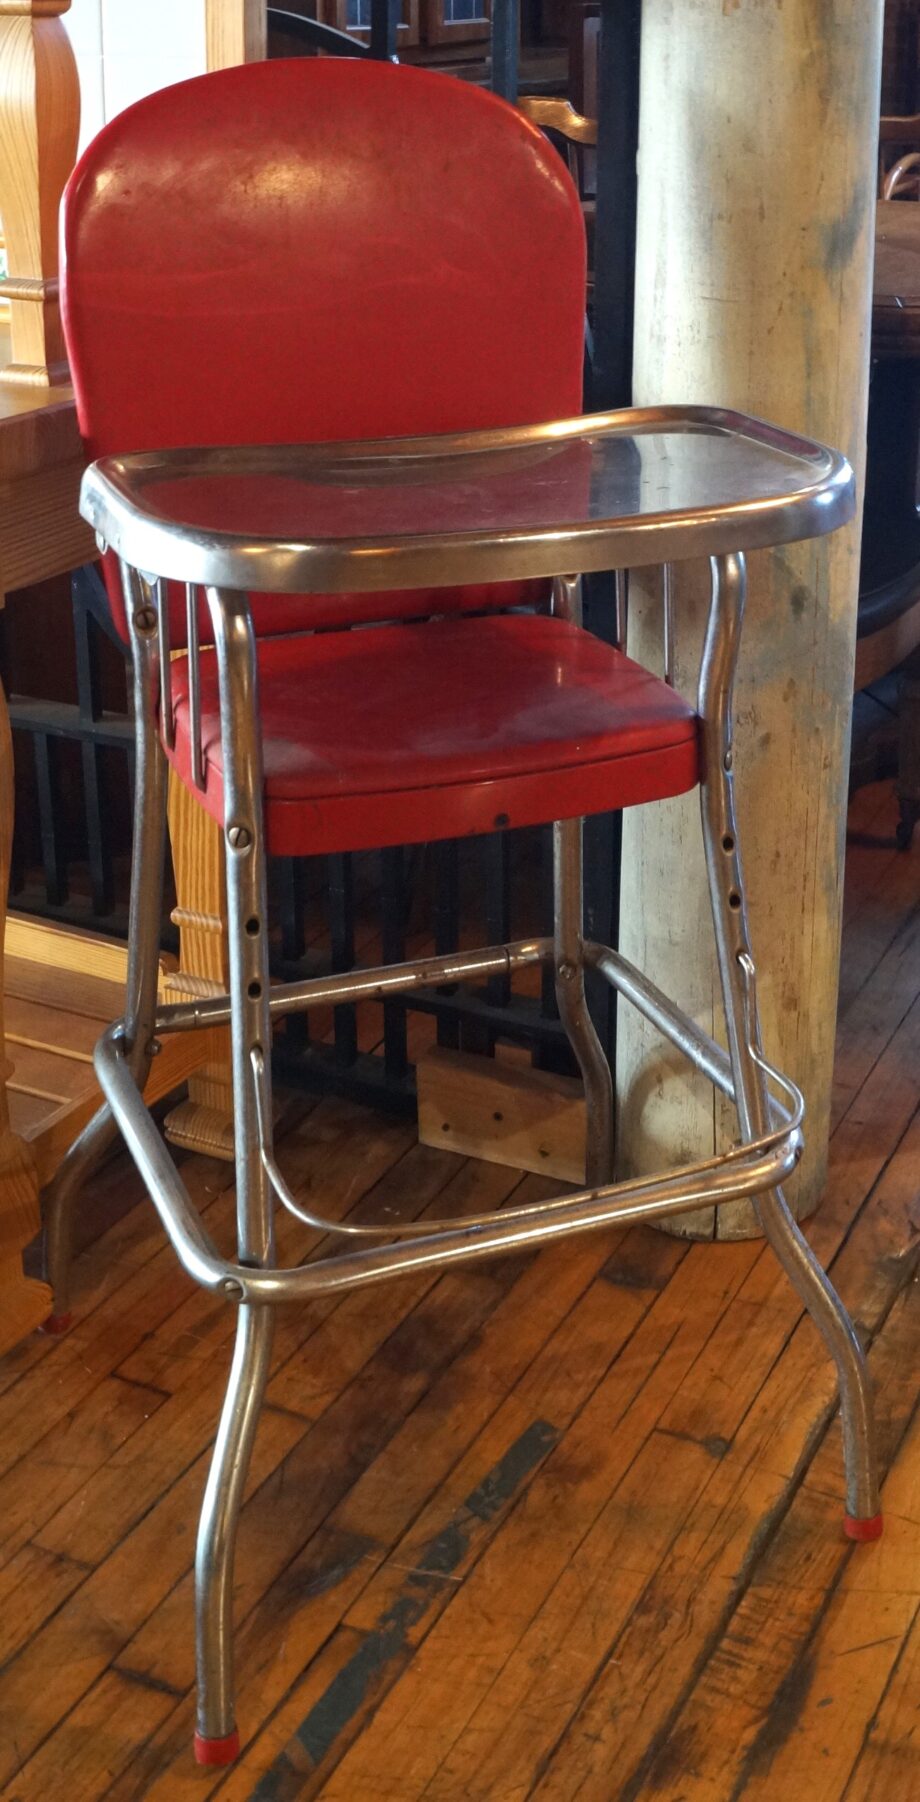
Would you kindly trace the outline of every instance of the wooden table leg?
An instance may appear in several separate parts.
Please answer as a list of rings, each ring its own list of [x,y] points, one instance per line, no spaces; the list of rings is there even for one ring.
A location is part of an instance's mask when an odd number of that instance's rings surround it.
[[[183,1000],[226,992],[229,986],[226,891],[222,837],[218,825],[171,772],[169,779],[168,818],[178,905],[171,915],[180,932],[180,969],[164,980],[168,1000]],[[228,1049],[227,1060],[205,1064],[188,1082],[188,1099],[170,1112],[164,1125],[169,1142],[193,1151],[232,1161],[234,1154],[232,1092],[232,1075]]]
[[[51,1314],[51,1291],[44,1283],[25,1276],[22,1263],[22,1251],[41,1229],[37,1175],[31,1150],[11,1127],[6,1083],[13,1069],[6,1057],[3,1027],[3,942],[5,929],[14,807],[12,744],[6,698],[0,685],[0,1123],[0,1355]]]

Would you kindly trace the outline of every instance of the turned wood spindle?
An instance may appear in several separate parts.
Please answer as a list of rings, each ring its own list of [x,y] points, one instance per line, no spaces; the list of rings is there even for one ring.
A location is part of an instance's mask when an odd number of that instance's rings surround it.
[[[72,0],[0,0],[0,217],[6,242],[8,274],[0,283],[0,294],[10,300],[12,361],[0,374],[0,382],[18,385],[51,386],[68,380],[58,301],[58,218],[61,195],[76,158],[80,117],[79,81],[71,43],[59,16],[68,11]]]

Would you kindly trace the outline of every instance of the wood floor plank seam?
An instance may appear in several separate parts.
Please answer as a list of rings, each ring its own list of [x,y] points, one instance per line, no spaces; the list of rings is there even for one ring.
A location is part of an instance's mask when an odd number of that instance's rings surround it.
[[[647,1386],[653,1379],[656,1371],[666,1356],[668,1350],[682,1329],[683,1321],[677,1320],[665,1345],[659,1349],[657,1357],[646,1373],[644,1378],[638,1389],[630,1393],[630,1407],[634,1406]],[[650,1434],[645,1435],[623,1467],[618,1478],[618,1484],[625,1482],[630,1471],[640,1456]],[[657,1302],[663,1297],[657,1293],[650,1301],[643,1313],[636,1321],[630,1335],[631,1339],[652,1312]],[[582,1401],[577,1414],[569,1424],[567,1431],[571,1431],[578,1417],[584,1410],[591,1398],[587,1395]],[[514,1508],[510,1511],[508,1519],[512,1519],[516,1508],[523,1506],[526,1492],[517,1498]],[[480,1559],[476,1559],[465,1575],[464,1581],[468,1582]],[[617,1360],[625,1354],[626,1343],[617,1355]],[[385,1698],[385,1691],[384,1696],[378,1697],[375,1706],[375,1710]],[[414,1650],[416,1655],[424,1641],[424,1636]],[[444,1605],[449,1610],[452,1598],[448,1597]],[[487,1547],[484,1543],[479,1556],[484,1556]],[[585,1533],[590,1532],[590,1522],[585,1529]],[[615,1431],[615,1423],[611,1423],[611,1431]],[[502,1525],[507,1528],[507,1519]]]
[[[911,1642],[920,1620],[920,1606],[917,1607],[909,1630],[905,1635],[897,1656],[890,1670],[882,1691],[865,1725],[860,1746],[839,1802],[849,1802],[859,1777],[860,1766],[871,1752],[875,1732],[883,1716],[888,1699],[900,1675],[902,1663],[908,1655]],[[900,1797],[889,1791],[890,1802],[900,1802]]]
[[[909,1277],[906,1268],[902,1267],[900,1273],[900,1279],[897,1285],[897,1290],[902,1290]],[[808,1456],[813,1454],[811,1437],[805,1447],[799,1462],[801,1470],[802,1458],[807,1462]],[[766,1383],[770,1380],[771,1371],[776,1367],[777,1359],[774,1359],[773,1365],[766,1370],[760,1387],[761,1391]],[[755,1406],[757,1395],[760,1391],[756,1391],[752,1397],[749,1405],[748,1412]],[[895,1295],[889,1292],[888,1308],[894,1305]],[[792,1336],[791,1332],[783,1343],[783,1350]],[[876,1323],[878,1330],[881,1330],[881,1320]],[[765,1258],[767,1251],[762,1251],[760,1255]],[[832,1400],[828,1405],[832,1414]],[[628,1619],[624,1626],[624,1632],[628,1626]],[[820,1419],[816,1424],[820,1428]],[[801,1314],[798,1322],[801,1324]],[[633,1610],[635,1612],[636,1603]]]
[[[272,1715],[268,1716],[262,1726],[268,1725],[271,1719],[275,1717],[290,1697],[296,1685],[296,1681],[289,1688],[285,1695],[280,1698],[277,1703]],[[523,1490],[513,1500],[507,1514],[504,1518],[503,1524],[507,1524],[508,1519],[523,1498]],[[459,1582],[466,1582],[478,1564],[479,1558],[474,1556],[472,1561]],[[587,1405],[596,1389],[597,1385],[595,1385],[595,1389],[583,1398],[583,1402],[577,1413],[569,1424],[568,1431],[577,1419],[582,1410],[582,1407]],[[625,1350],[638,1327],[646,1316],[642,1315],[637,1320],[628,1338],[624,1343],[623,1350]],[[679,1330],[679,1326],[675,1326],[674,1331],[665,1350],[667,1350]],[[488,1541],[484,1539],[481,1547],[479,1556],[481,1557],[485,1551]],[[425,1577],[431,1574],[429,1571],[422,1569],[419,1573],[420,1576]],[[555,1444],[547,1445],[546,1456],[555,1448]],[[406,1574],[411,1577],[413,1571],[408,1567],[398,1567],[406,1570]],[[498,1412],[501,1404],[499,1402],[491,1418],[494,1418]],[[406,1531],[403,1537],[407,1537],[411,1530],[411,1524],[407,1526]],[[603,1379],[603,1375],[597,1379],[599,1384]],[[259,1797],[257,1802],[264,1802],[263,1798]],[[382,1694],[377,1700],[383,1700]],[[389,1559],[383,1561],[389,1563]],[[416,1514],[415,1519],[420,1517]],[[535,1466],[534,1470],[540,1467]],[[369,1578],[369,1583],[372,1579],[373,1578]],[[384,1690],[383,1694],[388,1693]],[[662,1356],[666,1354],[663,1351]]]
[[[642,1761],[617,1791],[616,1802],[642,1802],[646,1780],[658,1757],[666,1748],[684,1710],[756,1574],[758,1568],[794,1503],[798,1488],[806,1481],[815,1457],[840,1411],[836,1393],[814,1423],[794,1471],[775,1507],[749,1545],[749,1553],[721,1613],[702,1644],[684,1686],[654,1736]],[[868,1341],[869,1350],[878,1339],[894,1307],[911,1282],[920,1261],[919,1243],[909,1266],[904,1271]],[[590,1683],[549,1753],[541,1762],[540,1771],[527,1791],[528,1798],[536,1795],[548,1768],[552,1764],[591,1688]],[[593,1677],[595,1685],[630,1626],[628,1618],[611,1642]],[[920,1406],[919,1401],[901,1432],[898,1443],[902,1443]],[[779,1359],[775,1359],[756,1395],[760,1395]],[[841,1563],[834,1586],[835,1591],[842,1579],[845,1564]],[[641,1596],[634,1605],[633,1615],[643,1606]],[[783,1356],[793,1334],[784,1340]],[[817,1633],[821,1620],[815,1620],[813,1633]],[[828,1597],[822,1610],[822,1619],[830,1602]],[[802,1314],[796,1324],[796,1330],[804,1323]],[[576,1802],[578,1791],[572,1791],[571,1802]],[[854,1548],[851,1556],[859,1557],[859,1548]],[[756,1405],[754,1396],[746,1413]],[[734,1795],[725,1802],[738,1802]],[[896,1447],[888,1463],[894,1462]]]
[[[295,1683],[291,1686],[284,1696],[282,1696],[278,1703],[273,1712],[276,1716],[278,1711],[283,1706],[287,1696],[291,1695],[293,1688],[297,1687],[296,1686],[296,1678]],[[567,1316],[563,1316],[557,1323],[555,1330],[556,1332],[560,1331],[566,1317]],[[518,1383],[523,1382],[526,1376],[528,1366],[519,1374]],[[315,1664],[319,1656],[321,1655],[318,1650],[314,1657],[312,1662]],[[600,1274],[596,1271],[591,1281],[597,1281]],[[410,1531],[411,1531],[411,1527],[407,1526],[404,1531],[404,1535]],[[372,1574],[369,1579],[370,1581],[374,1580]],[[218,1792],[216,1790],[210,1793],[216,1794]],[[540,1355],[539,1352],[534,1354],[536,1358],[536,1356]],[[245,1628],[245,1621],[241,1623]],[[577,1303],[573,1303],[573,1306],[578,1304]],[[571,1309],[567,1311],[571,1313]],[[382,1556],[385,1556],[385,1552]],[[272,1716],[267,1718],[273,1718]],[[531,1359],[531,1364],[533,1361]],[[474,1564],[473,1568],[476,1566]],[[498,1404],[499,1406],[502,1404]]]
[[[803,1450],[793,1481],[782,1495],[774,1513],[764,1519],[756,1539],[751,1542],[751,1557],[748,1565],[743,1566],[722,1619],[708,1639],[699,1666],[701,1671],[719,1639],[750,1579],[750,1571],[779,1527],[792,1502],[795,1490],[807,1472],[817,1444],[828,1430],[839,1405],[833,1400],[827,1407]],[[597,1664],[572,1712],[573,1718],[605,1669],[609,1666],[634,1614],[641,1609],[652,1577],[636,1599],[630,1613],[615,1633]],[[526,1797],[534,1795],[569,1729],[570,1721],[541,1759]],[[782,1342],[781,1349],[753,1397],[746,1413],[750,1412],[801,1322],[801,1315]],[[658,1427],[651,1431],[708,1448],[706,1441]],[[616,1802],[638,1802],[640,1791],[628,1784],[617,1793]],[[719,1439],[720,1456],[728,1449],[728,1443]],[[617,1484],[625,1482],[629,1467],[625,1468]],[[691,1682],[685,1687],[688,1695],[693,1687]],[[573,1791],[572,1802],[578,1793]]]
[[[815,1439],[808,1460],[802,1460],[785,1492],[771,1524],[770,1534],[758,1545],[757,1558],[746,1571],[746,1580],[734,1594],[731,1609],[727,1609],[716,1633],[708,1635],[705,1657],[696,1659],[692,1680],[685,1685],[675,1706],[670,1710],[666,1725],[656,1734],[642,1762],[615,1802],[638,1802],[658,1760],[667,1752],[669,1742],[705,1671],[748,1590],[754,1586],[757,1564],[762,1562],[793,1507],[799,1489],[807,1483],[810,1465],[833,1424],[838,1408],[833,1404],[826,1414],[823,1430]],[[849,1562],[860,1559],[861,1547],[840,1545],[841,1555],[831,1583],[822,1593],[822,1598],[806,1639],[783,1678],[783,1694],[792,1693],[792,1674],[800,1675],[810,1648],[843,1580]],[[724,1802],[739,1802],[755,1761],[754,1746],[760,1751],[766,1741],[770,1720],[782,1707],[782,1698],[775,1700],[744,1759],[740,1778]],[[920,1398],[916,1400],[882,1466],[882,1482],[920,1411]],[[883,1328],[911,1278],[899,1286],[871,1343],[877,1343]]]
[[[177,1481],[181,1480],[181,1476],[186,1476],[199,1462],[203,1464],[206,1453],[199,1450],[189,1461],[183,1468],[180,1477],[176,1478],[169,1488],[174,1488]],[[112,1655],[100,1669],[92,1681],[96,1683],[112,1668],[116,1665],[120,1652],[125,1648],[120,1648],[112,1652]],[[183,1571],[165,1594],[155,1605],[152,1611],[155,1613],[158,1608],[167,1600],[169,1595],[184,1581],[187,1575],[187,1571]],[[158,1505],[161,1498],[157,1497],[143,1513],[130,1531],[134,1532],[146,1520]],[[151,1616],[147,1615],[137,1623],[134,1632],[132,1632],[131,1639],[136,1638],[136,1634]],[[97,1571],[102,1569],[109,1560],[108,1557],[101,1566],[97,1566],[89,1571],[88,1575],[90,1579],[95,1575]],[[314,1422],[304,1422],[306,1431],[302,1438],[307,1436],[310,1430],[316,1423]],[[114,1556],[118,1550],[125,1542],[122,1539],[117,1545],[113,1547],[109,1557]],[[48,1736],[46,1734],[42,1739],[33,1749],[31,1756],[40,1749],[40,1746]],[[436,1275],[433,1280],[434,1286],[443,1281],[443,1276]],[[502,1294],[496,1294],[494,1305],[499,1305],[502,1298]],[[259,1492],[258,1487],[249,1498],[251,1504],[251,1502]],[[86,1693],[85,1690],[81,1695],[74,1703],[75,1707]],[[419,1300],[419,1304],[429,1296],[430,1291],[426,1291],[426,1295]],[[50,1622],[58,1612],[56,1609],[53,1615],[48,1617]],[[513,1282],[517,1278],[512,1278],[509,1286],[513,1286]],[[513,1188],[520,1186],[519,1182],[513,1185]],[[296,1424],[301,1424],[299,1418]],[[416,1310],[411,1309],[410,1314]],[[263,1483],[259,1488],[265,1487]],[[264,1480],[269,1482],[269,1477]],[[508,1173],[510,1177],[514,1173]],[[52,1732],[56,1729],[52,1728]]]
[[[739,1774],[727,1802],[741,1802],[752,1771],[763,1762],[764,1752],[770,1749],[778,1716],[786,1711],[787,1697],[793,1708],[804,1692],[801,1676],[807,1664],[810,1651],[840,1589],[847,1568],[846,1561],[841,1561],[832,1583],[826,1590],[804,1644],[799,1650],[774,1697],[769,1712],[744,1756]],[[918,1412],[916,1407],[892,1451],[889,1463],[893,1462]],[[848,1554],[849,1561],[859,1557],[860,1548],[855,1545]],[[788,1721],[783,1721],[783,1732],[788,1734]],[[855,1760],[850,1772],[851,1778],[855,1767]]]

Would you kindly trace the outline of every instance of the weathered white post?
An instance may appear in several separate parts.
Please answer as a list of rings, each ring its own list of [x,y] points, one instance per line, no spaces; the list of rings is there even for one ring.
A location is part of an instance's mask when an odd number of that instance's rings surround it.
[[[862,478],[868,370],[882,0],[802,0],[772,7],[755,0],[643,0],[634,398],[637,404],[689,401],[743,408],[846,450]],[[825,1180],[836,1001],[859,547],[859,522],[830,539],[752,558],[737,704],[736,770],[767,1054],[801,1084],[808,1102],[807,1151],[793,1199],[800,1216],[816,1207]],[[722,1030],[694,797],[632,813],[625,820],[622,947],[707,1026]],[[622,1163],[630,1169],[659,1166],[662,1155],[707,1155],[734,1135],[734,1122],[702,1083],[696,1088],[662,1062],[659,1044],[624,1009],[618,1057]],[[693,570],[676,579],[677,683],[691,693],[707,599],[707,572]],[[661,599],[635,582],[630,645],[640,657],[660,642]],[[720,1214],[688,1217],[684,1230],[738,1237],[755,1229],[749,1203]]]

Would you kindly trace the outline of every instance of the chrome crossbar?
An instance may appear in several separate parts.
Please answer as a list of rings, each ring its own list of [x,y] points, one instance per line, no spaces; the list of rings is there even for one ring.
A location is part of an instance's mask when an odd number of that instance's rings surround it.
[[[794,1104],[793,1116],[782,1129],[708,1160],[660,1176],[634,1179],[575,1192],[525,1207],[453,1222],[427,1223],[425,1232],[411,1241],[341,1253],[290,1269],[252,1268],[221,1258],[203,1228],[179,1174],[146,1107],[127,1061],[127,1049],[121,1022],[102,1036],[95,1053],[96,1074],[183,1266],[201,1285],[238,1301],[259,1305],[288,1303],[404,1273],[476,1260],[608,1225],[665,1218],[701,1205],[718,1205],[773,1189],[794,1171],[802,1152],[801,1101],[792,1085],[757,1057],[768,1075],[783,1087]],[[313,1215],[307,1222],[321,1231],[339,1231],[335,1224]],[[380,1229],[392,1238],[392,1227]]]
[[[272,1018],[326,1004],[388,998],[392,995],[422,987],[432,987],[506,973],[552,959],[552,942],[548,939],[532,939],[501,946],[414,960],[271,987],[267,1001]],[[186,1031],[228,1025],[231,1019],[230,995],[219,995],[161,1008],[156,1019],[156,1032]]]

